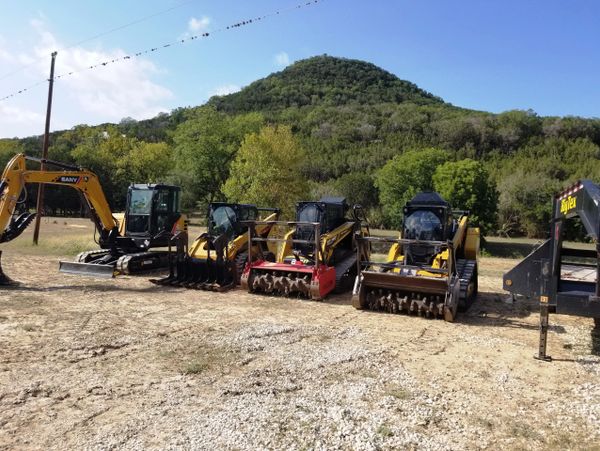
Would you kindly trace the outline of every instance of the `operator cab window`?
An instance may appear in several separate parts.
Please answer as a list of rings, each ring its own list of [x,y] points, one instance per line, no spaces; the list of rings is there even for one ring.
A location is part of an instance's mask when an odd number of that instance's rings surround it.
[[[231,207],[227,206],[219,206],[212,212],[211,219],[211,224],[213,232],[218,235],[225,234],[229,237],[233,236],[235,232],[235,225],[237,222],[237,217],[235,211]]]
[[[404,225],[403,237],[407,239],[434,241],[443,241],[443,227],[441,221],[436,214],[428,210],[416,210],[405,218]]]

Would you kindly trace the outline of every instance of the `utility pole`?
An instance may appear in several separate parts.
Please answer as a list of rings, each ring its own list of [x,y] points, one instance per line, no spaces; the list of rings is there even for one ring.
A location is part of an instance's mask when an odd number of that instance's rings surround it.
[[[46,117],[44,138],[43,142],[41,170],[45,170],[45,161],[48,155],[50,122],[53,92],[54,74],[55,61],[57,53],[56,51],[51,54],[51,61],[48,96]],[[37,246],[39,236],[40,222],[42,214],[44,191],[44,184],[40,183],[38,187],[35,221],[33,239],[33,243]]]

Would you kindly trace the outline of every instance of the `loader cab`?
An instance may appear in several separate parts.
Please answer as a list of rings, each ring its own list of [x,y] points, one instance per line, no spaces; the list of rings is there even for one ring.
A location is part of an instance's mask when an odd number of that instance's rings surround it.
[[[258,209],[255,205],[214,202],[209,205],[208,219],[209,235],[214,236],[225,234],[230,240],[238,236],[247,231],[247,227],[241,225],[241,221],[251,221],[259,219],[259,213]]]
[[[330,232],[346,222],[345,215],[349,208],[345,198],[341,197],[324,197],[317,201],[298,202],[296,208],[296,222],[305,222],[320,223],[320,235]],[[306,225],[298,225],[294,235],[295,239],[310,241],[315,239],[315,230],[314,226]],[[310,244],[295,244],[294,249],[305,253],[312,252],[313,246]]]
[[[402,238],[410,240],[427,241],[446,241],[454,235],[455,226],[450,205],[437,192],[422,192],[414,196],[406,205],[403,210],[404,216],[402,231]],[[431,264],[430,260],[437,254],[436,246],[420,243],[405,244],[405,252],[409,264]]]
[[[136,239],[150,240],[164,230],[169,233],[181,215],[180,206],[180,188],[172,185],[152,184],[131,184],[128,189],[125,224],[125,232],[126,236]]]

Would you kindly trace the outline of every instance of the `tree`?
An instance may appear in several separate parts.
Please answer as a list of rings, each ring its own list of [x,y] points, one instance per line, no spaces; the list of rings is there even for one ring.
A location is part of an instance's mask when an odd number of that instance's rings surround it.
[[[469,159],[455,162],[447,162],[438,167],[433,176],[434,189],[454,208],[468,209],[471,214],[470,219],[472,223],[481,227],[483,232],[494,230],[496,222],[497,206],[496,208],[497,196],[495,187],[491,181],[488,173],[482,163]]]
[[[309,187],[308,182],[300,173],[300,169],[306,154],[292,134],[290,127],[284,126],[266,126],[261,128],[259,133],[252,133],[246,136],[231,166],[231,174],[223,187],[223,192],[229,201],[236,202],[252,203],[262,206],[280,207],[284,213],[288,215],[294,211],[294,203],[307,195]]]
[[[174,144],[173,155],[175,161],[174,178],[182,186],[184,194],[183,203],[185,207],[192,207],[200,203],[206,203],[219,199],[221,195],[220,191],[229,174],[229,166],[243,138],[246,134],[259,129],[263,122],[261,114],[254,113],[233,117],[218,112],[212,107],[204,107],[196,110],[191,118],[178,126],[173,137]]]
[[[387,226],[398,228],[402,225],[403,208],[408,200],[420,191],[433,189],[432,177],[437,167],[447,161],[449,157],[448,153],[440,149],[428,148],[428,149],[408,151],[391,159],[376,175],[375,185],[379,190],[379,196]]]
[[[140,142],[129,154],[126,158],[125,165],[130,175],[132,181],[138,183],[153,183],[164,182],[174,166],[172,155],[172,149],[165,143],[150,143]]]
[[[349,204],[359,204],[366,209],[373,207],[377,204],[377,189],[375,188],[373,179],[370,175],[363,173],[348,173],[335,180],[334,186],[338,192],[347,198]]]
[[[518,169],[501,180],[498,186],[500,194],[499,199],[499,208],[500,224],[507,234],[511,232],[524,233],[529,237],[543,237],[547,235],[550,220],[552,216],[552,196],[561,189],[561,183],[557,180],[548,178],[546,174],[536,171],[532,172],[522,169]]]

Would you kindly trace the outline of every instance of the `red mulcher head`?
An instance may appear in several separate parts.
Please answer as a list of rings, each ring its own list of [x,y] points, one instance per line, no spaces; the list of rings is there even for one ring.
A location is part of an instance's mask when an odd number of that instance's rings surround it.
[[[261,292],[286,296],[295,295],[306,297],[315,300],[321,300],[336,287],[336,268],[325,265],[321,260],[322,256],[320,228],[321,224],[317,222],[253,221],[247,221],[249,249],[253,248],[253,243],[268,242],[290,242],[289,238],[260,237],[256,236],[255,226],[260,224],[283,225],[290,227],[302,226],[315,228],[313,236],[310,240],[292,238],[291,243],[312,247],[312,262],[306,263],[299,258],[295,258],[281,262],[268,262],[262,256],[255,260],[249,252],[249,260],[244,269],[241,279],[241,286],[249,292]]]
[[[299,260],[294,263],[279,263],[269,262],[261,259],[253,261],[245,267],[241,280],[242,288],[252,292],[261,292],[286,296],[298,295],[316,300],[320,300],[327,296],[335,287],[336,281],[336,272],[334,268],[322,264],[318,266],[304,264]]]

